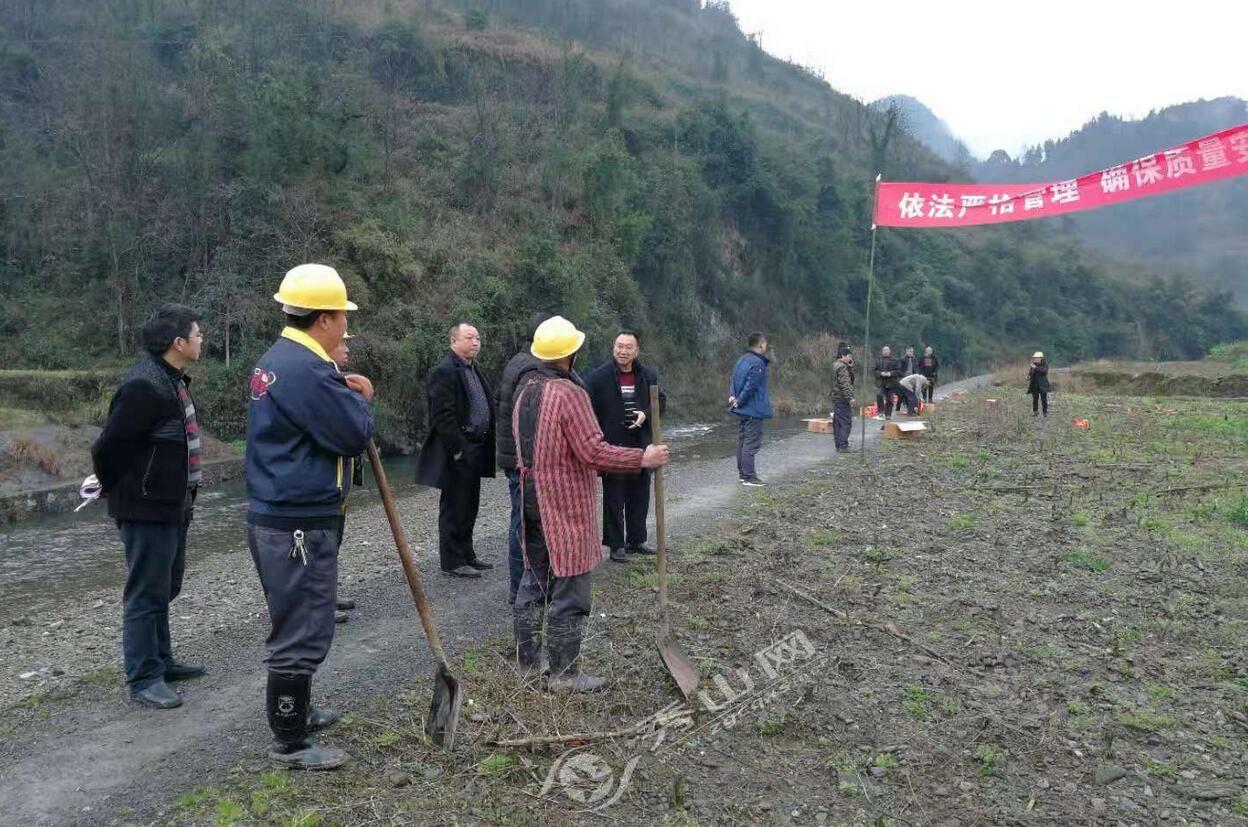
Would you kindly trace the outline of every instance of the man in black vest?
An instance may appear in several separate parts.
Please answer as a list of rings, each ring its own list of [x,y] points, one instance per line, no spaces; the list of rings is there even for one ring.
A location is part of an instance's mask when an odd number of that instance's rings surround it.
[[[636,332],[625,329],[618,333],[613,346],[613,358],[585,376],[586,389],[605,441],[618,447],[644,448],[652,443],[650,388],[658,385],[657,373],[638,362],[639,342]],[[603,544],[610,548],[610,558],[616,562],[627,562],[629,554],[654,554],[646,545],[651,473],[643,469],[638,475],[603,475]],[[659,390],[660,414],[665,411],[665,394]]]
[[[116,520],[125,549],[127,574],[123,595],[123,650],[126,679],[133,702],[160,709],[178,708],[183,701],[168,683],[205,674],[205,668],[176,662],[172,652],[169,624],[169,604],[181,591],[185,565],[186,538],[201,472],[201,441],[197,415],[188,390],[189,378],[182,371],[200,356],[203,338],[193,309],[171,303],[160,308],[142,327],[143,353],[115,392],[102,433],[92,448],[94,471],[107,498],[109,515]]]
[[[450,330],[450,348],[430,373],[428,379],[429,429],[418,463],[417,482],[441,489],[439,520],[439,549],[441,568],[444,573],[455,577],[480,578],[480,571],[492,569],[493,565],[478,558],[473,545],[473,534],[479,506],[481,477],[494,477],[495,416],[492,390],[474,363],[482,345],[476,328],[466,323],[458,323]]]

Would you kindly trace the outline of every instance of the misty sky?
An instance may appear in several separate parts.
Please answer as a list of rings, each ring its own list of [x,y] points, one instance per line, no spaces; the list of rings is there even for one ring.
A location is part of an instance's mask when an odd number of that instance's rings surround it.
[[[821,69],[833,88],[867,101],[896,93],[909,94],[924,102],[980,157],[1000,147],[1015,155],[1023,147],[1068,134],[1100,112],[1137,117],[1170,104],[1229,95],[1248,99],[1248,64],[1244,39],[1248,24],[1248,3],[1217,0],[1201,3],[1107,0],[944,0],[730,0],[745,33],[762,33],[764,48],[772,54]]]

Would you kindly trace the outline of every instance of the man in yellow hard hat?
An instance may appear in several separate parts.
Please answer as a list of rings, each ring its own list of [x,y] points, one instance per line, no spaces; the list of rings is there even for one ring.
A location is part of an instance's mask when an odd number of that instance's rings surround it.
[[[597,473],[632,474],[667,463],[668,446],[651,444],[643,449],[614,446],[605,441],[585,390],[571,368],[585,337],[570,321],[555,315],[536,329],[530,351],[540,362],[517,377],[512,425],[522,494],[525,569],[513,607],[518,662],[523,674],[531,677],[538,670],[544,614],[548,620],[547,645],[551,689],[584,693],[605,686],[605,679],[580,673],[579,658],[584,624],[592,606],[590,574],[602,558],[596,503]]]
[[[248,544],[264,590],[272,627],[266,643],[268,675],[266,702],[269,723],[275,738],[268,757],[279,764],[306,769],[330,769],[346,761],[344,752],[315,744],[308,735],[337,721],[337,712],[312,709],[310,698],[312,676],[329,651],[334,629],[339,535],[343,503],[351,484],[348,458],[362,455],[373,435],[372,384],[364,376],[340,373],[331,356],[347,333],[347,312],[356,310],[338,273],[324,264],[305,264],[288,271],[275,298],[285,314],[287,327],[254,368],[251,378],[245,463],[249,502],[247,521]]]

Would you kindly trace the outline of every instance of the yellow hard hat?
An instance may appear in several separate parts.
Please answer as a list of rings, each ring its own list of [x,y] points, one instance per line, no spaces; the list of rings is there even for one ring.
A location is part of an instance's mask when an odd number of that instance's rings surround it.
[[[538,359],[544,361],[555,361],[575,353],[584,344],[585,334],[577,329],[571,322],[561,316],[554,316],[540,324],[534,334],[531,347],[531,354]]]
[[[283,311],[300,315],[316,310],[338,310],[353,311],[358,309],[357,305],[347,299],[346,287],[336,270],[326,265],[310,263],[300,265],[287,272],[274,299],[283,305]]]
[[[1042,352],[1038,351],[1033,354],[1033,359],[1038,358],[1044,358],[1044,354]]]

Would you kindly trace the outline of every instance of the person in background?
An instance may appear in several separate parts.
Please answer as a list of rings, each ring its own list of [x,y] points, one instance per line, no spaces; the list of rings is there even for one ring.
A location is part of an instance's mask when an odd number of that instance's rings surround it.
[[[550,317],[548,313],[537,312],[531,315],[522,347],[509,361],[505,367],[500,380],[497,395],[497,466],[507,476],[511,507],[508,541],[509,604],[513,605],[524,570],[524,559],[521,541],[523,512],[519,473],[517,469],[516,446],[512,428],[515,389],[519,375],[542,364],[529,352],[533,336],[539,326]]]
[[[341,372],[346,372],[350,359],[350,350],[347,341],[354,337],[349,333],[344,333],[342,342],[334,350],[330,351],[329,355]],[[357,606],[354,600],[345,598],[339,593],[336,598],[335,623],[339,624],[348,622],[349,618],[348,612]],[[348,459],[353,488],[363,486],[363,456]],[[338,544],[340,553],[345,533],[346,505],[346,498],[344,498],[342,520],[338,535]]]
[[[1048,408],[1047,398],[1051,388],[1048,378],[1049,366],[1042,352],[1038,351],[1033,354],[1028,373],[1028,392],[1032,395],[1033,407],[1033,416],[1037,416],[1043,409],[1043,416],[1047,418]]]
[[[429,431],[418,461],[417,482],[441,489],[439,516],[439,552],[441,569],[447,576],[480,579],[480,572],[492,569],[494,565],[479,558],[474,547],[474,531],[479,509],[481,478],[494,476],[495,444],[495,414],[492,391],[475,363],[482,344],[477,328],[467,323],[457,323],[450,330],[448,351],[428,375]]]
[[[918,360],[915,355],[913,347],[907,347],[903,356],[898,361],[898,368],[899,378],[903,378],[918,372]]]
[[[842,342],[838,349],[838,357],[834,367],[832,395],[833,403],[833,420],[835,447],[838,452],[849,450],[849,440],[852,428],[853,415],[852,411],[854,400],[854,382],[852,350]]]
[[[907,408],[908,415],[914,416],[919,412],[920,401],[927,388],[927,380],[922,374],[913,373],[900,380],[899,388]]]
[[[169,605],[181,591],[185,567],[186,541],[198,485],[202,477],[200,427],[184,370],[200,357],[203,338],[196,311],[182,305],[164,305],[144,323],[141,333],[144,350],[114,394],[103,430],[91,449],[94,470],[124,545],[127,572],[123,593],[122,646],[126,680],[132,702],[159,709],[179,708],[183,699],[168,684],[206,674],[205,667],[177,662],[173,656],[169,624]]]
[[[635,331],[626,329],[618,333],[613,344],[613,358],[586,375],[585,387],[605,439],[610,444],[623,447],[644,448],[652,443],[650,388],[659,386],[657,372],[639,361],[639,340]],[[631,475],[603,474],[603,543],[610,551],[610,559],[615,562],[627,562],[630,555],[652,555],[654,551],[646,546],[651,474],[647,469]],[[665,394],[659,390],[660,415],[665,411]]]
[[[886,420],[890,420],[893,412],[893,401],[899,387],[899,368],[898,361],[892,356],[891,347],[884,345],[875,363],[875,373],[877,388],[877,419],[882,417]]]
[[[740,482],[747,487],[756,487],[765,485],[756,475],[755,458],[761,446],[764,420],[772,417],[768,383],[769,359],[767,355],[768,343],[764,333],[754,332],[747,338],[747,351],[735,363],[728,399],[731,412],[738,417],[739,423],[737,450],[737,463]]]
[[[928,345],[919,361],[919,371],[927,380],[927,384],[923,391],[922,401],[932,403],[938,375],[939,362],[932,347]]]

